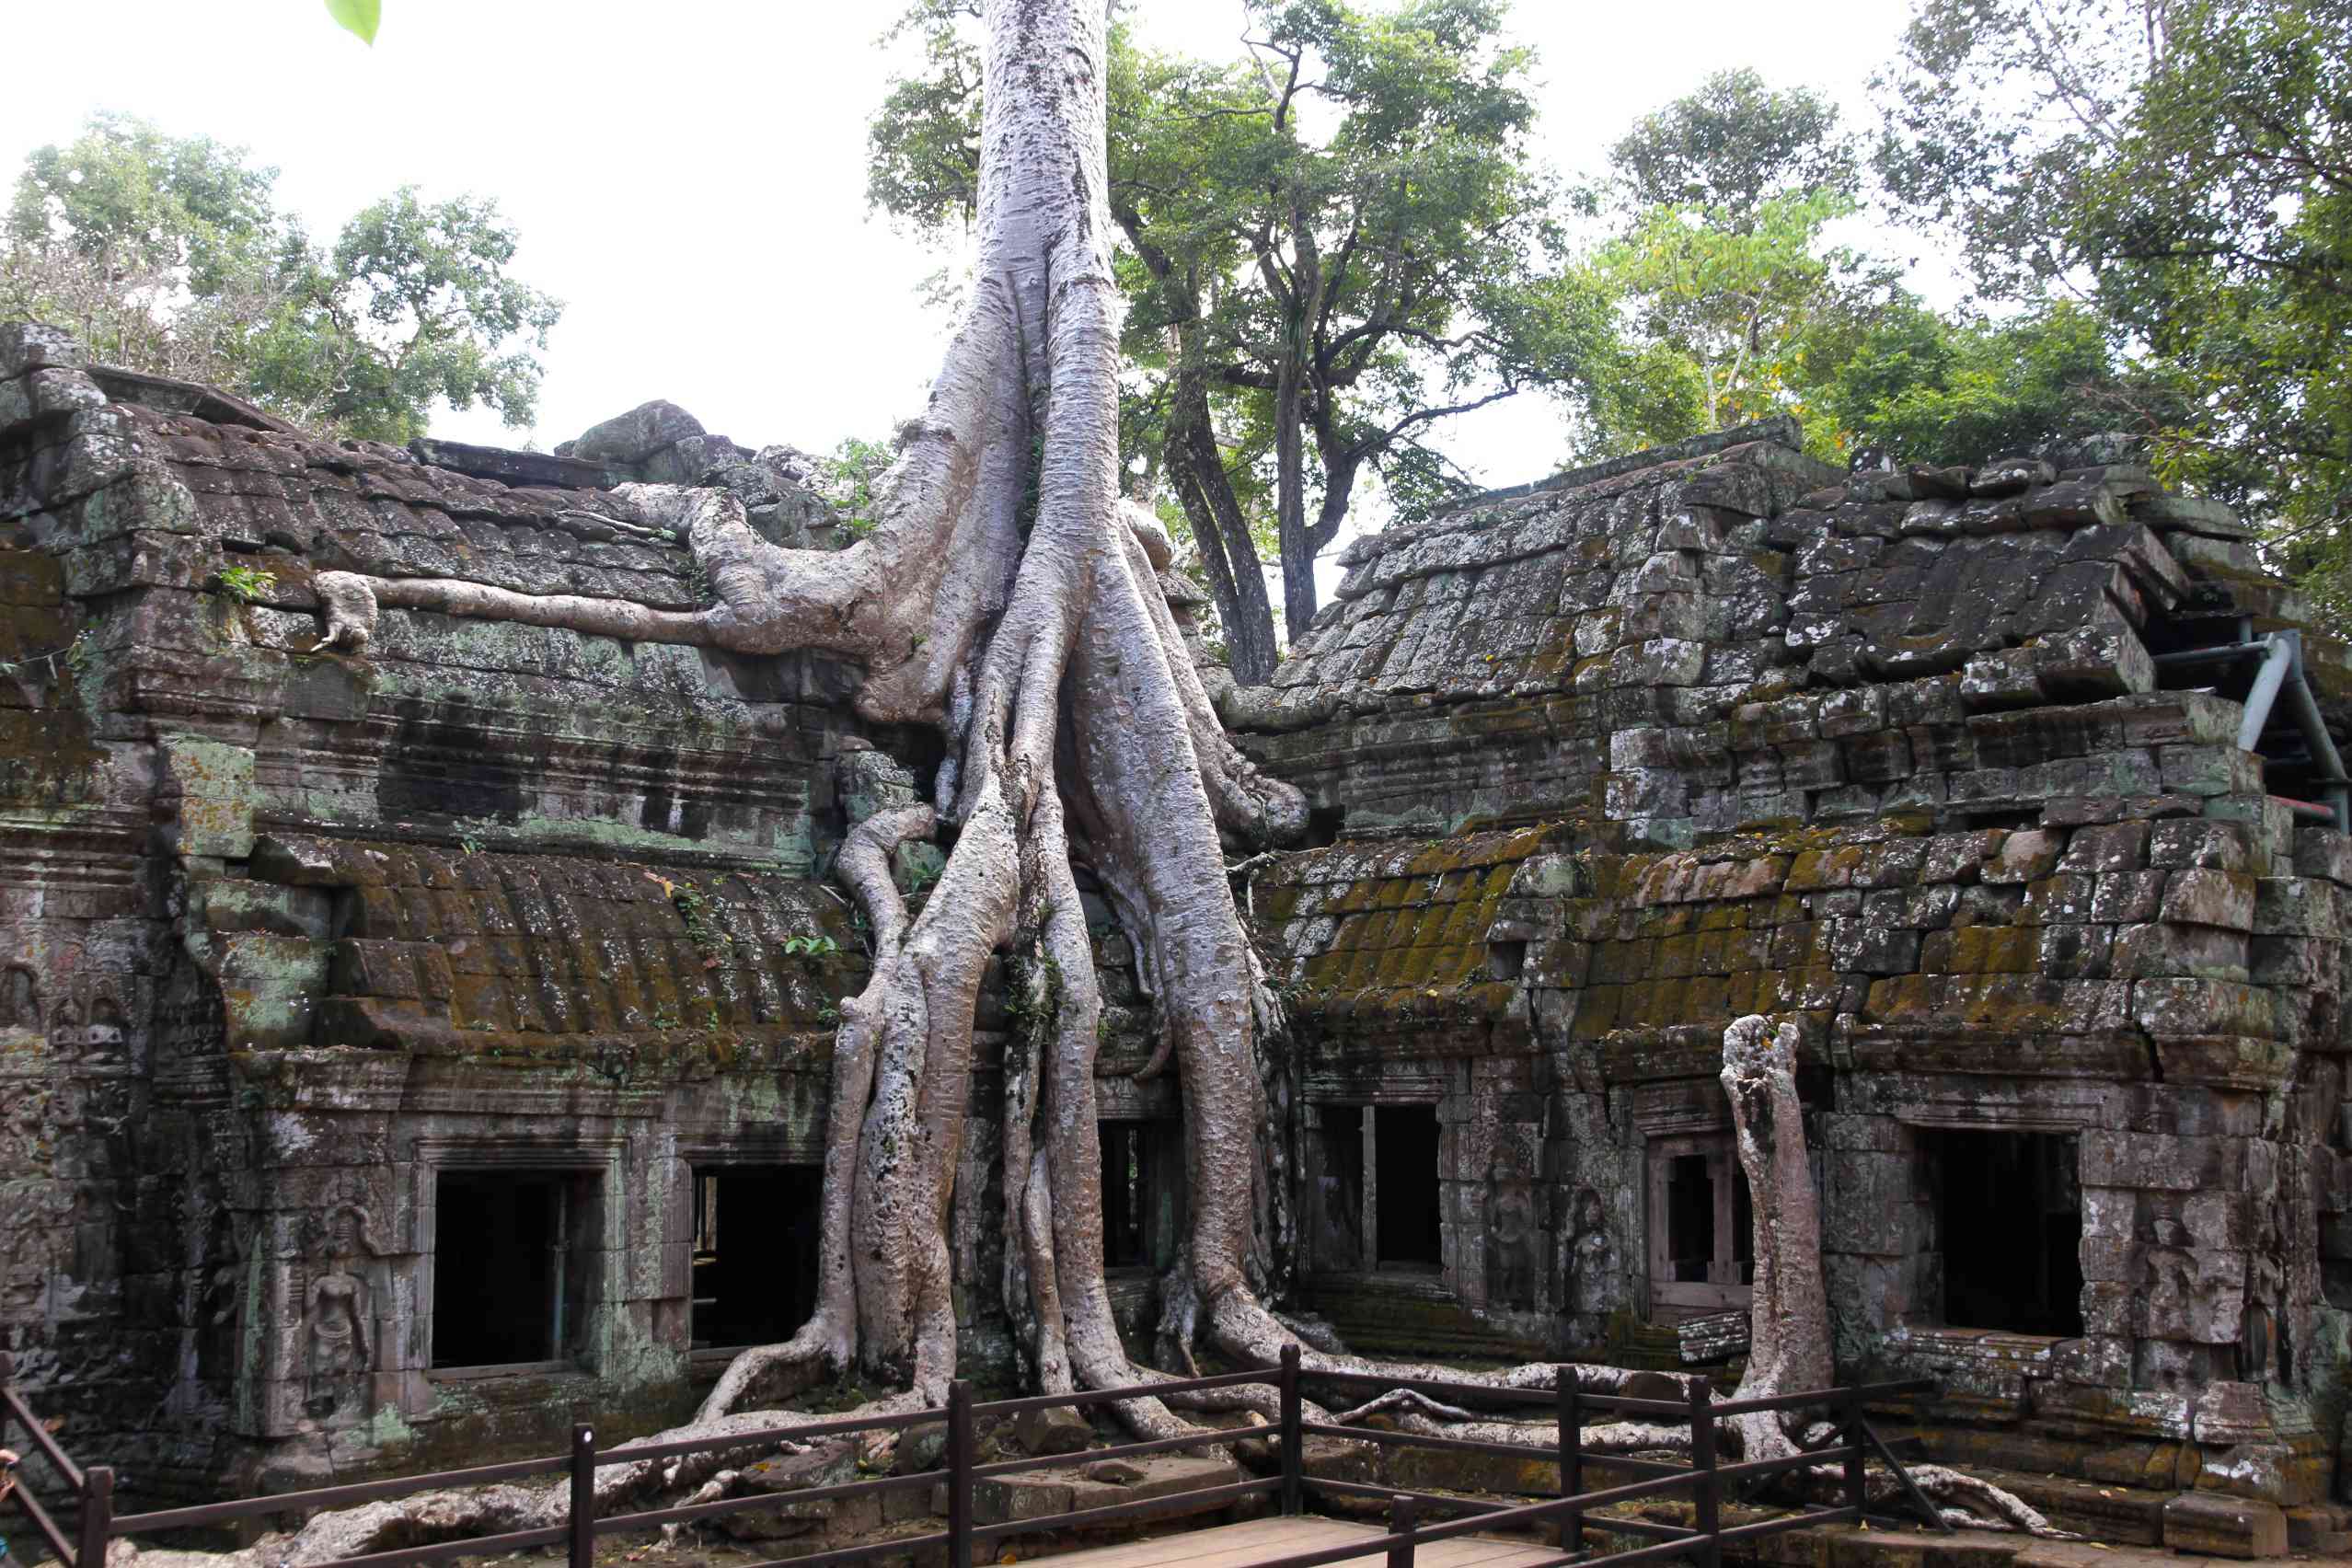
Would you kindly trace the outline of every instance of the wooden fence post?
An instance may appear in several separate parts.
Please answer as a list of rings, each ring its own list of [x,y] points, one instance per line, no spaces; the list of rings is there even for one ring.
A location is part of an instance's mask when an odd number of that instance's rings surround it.
[[[594,1551],[594,1492],[595,1455],[594,1429],[585,1424],[573,1424],[569,1473],[569,1568],[593,1568]]]
[[[1866,1505],[1866,1468],[1862,1403],[1858,1387],[1850,1387],[1842,1400],[1844,1434],[1850,1449],[1845,1460],[1844,1478],[1848,1505],[1855,1510],[1859,1521]]]
[[[1558,1456],[1561,1494],[1563,1499],[1574,1498],[1583,1493],[1581,1438],[1581,1391],[1573,1367],[1562,1364],[1555,1371],[1558,1403]],[[1564,1553],[1583,1551],[1583,1516],[1581,1507],[1565,1510],[1560,1526],[1559,1547]]]
[[[111,1530],[115,1473],[111,1466],[93,1465],[86,1469],[79,1501],[79,1516],[75,1568],[103,1568]]]
[[[1694,1488],[1695,1560],[1700,1568],[1720,1568],[1719,1509],[1720,1483],[1716,1477],[1716,1433],[1711,1388],[1703,1375],[1694,1378],[1690,1386],[1689,1407],[1692,1466],[1696,1479]]]
[[[947,1406],[948,1424],[947,1432],[949,1568],[972,1568],[973,1559],[974,1438],[972,1388],[967,1380],[958,1378],[950,1383]]]
[[[1409,1535],[1415,1529],[1417,1508],[1416,1501],[1412,1495],[1400,1493],[1392,1496],[1389,1522],[1389,1532],[1393,1535]],[[1388,1568],[1413,1568],[1415,1546],[1411,1538],[1389,1547],[1388,1556]]]
[[[1281,1471],[1281,1512],[1284,1516],[1297,1516],[1303,1507],[1303,1460],[1302,1402],[1300,1388],[1300,1350],[1295,1342],[1283,1345],[1280,1360],[1279,1439]]]

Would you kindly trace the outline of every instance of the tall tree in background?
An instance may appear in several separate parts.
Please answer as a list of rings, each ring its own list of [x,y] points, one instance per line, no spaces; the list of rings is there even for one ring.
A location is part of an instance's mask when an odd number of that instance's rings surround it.
[[[1605,318],[1586,279],[1544,271],[1552,190],[1529,166],[1527,52],[1502,42],[1497,0],[1417,0],[1385,12],[1323,0],[1260,1],[1243,60],[1210,63],[1143,51],[1115,29],[1111,44],[1111,213],[1126,246],[1117,264],[1131,307],[1124,346],[1155,409],[1162,469],[1192,525],[1239,680],[1262,680],[1271,672],[1275,643],[1248,508],[1255,486],[1242,470],[1263,464],[1283,571],[1285,628],[1299,635],[1316,610],[1313,560],[1335,540],[1364,473],[1376,471],[1406,515],[1463,488],[1426,438],[1435,421],[1529,388],[1572,382],[1604,335]],[[978,80],[952,0],[926,0],[909,18],[928,41],[925,71],[897,86],[873,124],[870,193],[877,206],[936,230],[969,212]]]
[[[2110,417],[2153,436],[2167,478],[2205,489],[2268,521],[2285,561],[2340,604],[2348,602],[2346,511],[2352,509],[2352,0],[1920,0],[1899,58],[1884,82],[1889,123],[1879,166],[1916,222],[1958,236],[1981,292],[1998,301],[2071,293],[2145,352],[2143,372],[2108,398]]]
[[[2097,313],[2046,299],[2005,302],[2002,316],[1934,310],[1901,282],[1901,270],[1835,241],[1833,225],[1868,210],[1859,150],[1827,99],[1805,88],[1773,89],[1749,70],[1712,75],[1693,93],[1640,120],[1609,153],[1618,231],[1589,263],[1619,306],[1620,332],[1608,374],[1597,376],[1585,408],[1583,455],[1618,453],[1786,411],[1801,417],[1810,448],[1832,461],[1872,448],[1911,460],[1957,463],[2113,427],[2113,402],[2148,382],[2120,356],[2117,332]]]
[[[251,167],[245,153],[202,137],[175,138],[134,118],[98,116],[74,143],[37,149],[19,175],[0,242],[0,317],[50,319],[73,328],[98,358],[133,369],[221,385],[305,425],[398,443],[422,432],[436,398],[457,409],[486,403],[514,426],[530,422],[540,373],[529,349],[542,346],[562,306],[508,275],[517,239],[491,202],[467,197],[430,204],[405,188],[352,218],[331,248],[321,248],[272,205],[276,170]]]
[[[1591,259],[1589,271],[1617,307],[1620,333],[1608,374],[1597,378],[1585,409],[1585,455],[1662,443],[1783,411],[1804,411],[1804,345],[1818,322],[1858,314],[1890,289],[1889,274],[1827,236],[1830,224],[1855,212],[1859,167],[1851,139],[1839,129],[1835,105],[1806,88],[1771,89],[1752,71],[1716,73],[1692,93],[1640,120],[1610,150],[1610,187],[1616,198],[1616,233]]]

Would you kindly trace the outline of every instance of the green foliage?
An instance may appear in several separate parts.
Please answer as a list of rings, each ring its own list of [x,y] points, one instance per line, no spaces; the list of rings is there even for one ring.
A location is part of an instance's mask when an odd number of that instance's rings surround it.
[[[2269,521],[2274,546],[2315,592],[2352,608],[2345,521],[2352,506],[2352,0],[1920,0],[1899,59],[1884,79],[1890,125],[1878,166],[1914,222],[1955,239],[1986,296],[2033,303],[2055,289],[2081,295],[2138,360],[2104,398],[2111,423],[2153,438],[2164,473]]]
[[[822,933],[797,933],[783,939],[779,945],[781,951],[787,954],[810,958],[824,958],[837,954],[841,950],[837,940]]]
[[[372,46],[380,23],[381,0],[326,0],[327,11],[336,23]]]
[[[1852,140],[1839,130],[1836,106],[1806,88],[1772,89],[1751,69],[1714,73],[1693,93],[1642,119],[1610,150],[1610,160],[1628,205],[1634,209],[1683,208],[1720,213],[1735,228],[1745,228],[1760,209],[1779,199],[1824,193],[1851,197],[1858,187],[1858,160]]]
[[[490,201],[467,196],[430,204],[406,188],[362,211],[323,248],[272,206],[276,170],[250,166],[245,152],[202,137],[176,138],[135,118],[98,116],[74,143],[35,150],[19,174],[0,247],[0,317],[32,317],[72,328],[101,362],[226,386],[298,422],[344,434],[401,443],[422,432],[436,399],[460,409],[482,402],[517,426],[530,421],[541,373],[529,350],[541,348],[562,306],[509,276],[516,238]]]
[[[1579,456],[1607,455],[1783,412],[1798,415],[1815,455],[1838,462],[1868,446],[1910,461],[1964,462],[2113,426],[2109,404],[2134,383],[2116,334],[2093,313],[2053,302],[2000,317],[1938,315],[1899,283],[1897,270],[1832,240],[1833,225],[1861,211],[1856,152],[1827,101],[1804,89],[1771,89],[1749,71],[1712,76],[1698,92],[1644,118],[1612,148],[1617,233],[1588,263],[1616,302],[1622,332],[1586,400]]]
[[[1595,446],[1620,451],[1723,428],[1779,411],[1801,401],[1802,347],[1816,322],[1870,282],[1861,257],[1822,240],[1826,225],[1853,211],[1852,200],[1829,190],[1770,196],[1745,213],[1725,208],[1652,207],[1631,215],[1627,231],[1601,249],[1594,271],[1618,300],[1627,330],[1611,375],[1601,383],[1592,404]]]
[[[1377,473],[1409,516],[1461,491],[1462,479],[1426,438],[1447,413],[1574,378],[1607,329],[1598,299],[1584,280],[1546,270],[1557,190],[1532,163],[1528,52],[1503,40],[1496,0],[1412,0],[1386,8],[1324,0],[1252,0],[1245,57],[1216,63],[1149,52],[1115,27],[1109,56],[1111,208],[1124,243],[1114,262],[1130,306],[1124,348],[1131,371],[1123,419],[1136,465],[1177,490],[1229,636],[1256,635],[1271,663],[1271,626],[1238,626],[1237,581],[1256,571],[1257,537],[1270,532],[1285,560],[1295,625],[1306,565],[1335,537],[1362,474]],[[895,86],[871,124],[869,200],[917,229],[937,234],[974,211],[980,71],[955,0],[922,0],[902,23],[925,40],[924,70]]]
[[[861,538],[871,533],[879,522],[878,510],[882,479],[896,458],[894,445],[847,436],[822,462],[821,488],[827,501],[834,506],[843,529],[852,538]]]
[[[238,566],[224,569],[215,575],[220,591],[239,601],[249,603],[265,596],[276,589],[275,574],[265,570]]]
[[[2003,320],[1948,319],[1899,294],[1870,312],[1817,324],[1799,353],[1799,379],[1812,394],[1804,410],[1812,435],[1827,436],[1840,452],[1873,446],[1910,461],[1954,465],[2033,448],[2054,438],[2086,436],[2114,427],[2104,393],[2119,386],[2122,371],[2107,329],[2091,310],[2063,302]]]

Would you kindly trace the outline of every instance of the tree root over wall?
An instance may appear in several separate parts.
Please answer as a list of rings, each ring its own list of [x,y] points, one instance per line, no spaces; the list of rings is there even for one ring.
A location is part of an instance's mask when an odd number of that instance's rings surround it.
[[[1043,1393],[1164,1380],[1122,1349],[1104,1278],[1094,1074],[1100,1000],[1073,865],[1089,868],[1131,940],[1183,1094],[1189,1221],[1162,1344],[1186,1364],[1196,1334],[1235,1361],[1268,1363],[1297,1338],[1264,1304],[1284,1218],[1260,1130],[1267,1119],[1260,1040],[1279,1020],[1231,894],[1219,833],[1264,845],[1297,836],[1307,813],[1297,790],[1262,776],[1229,743],[1193,670],[1159,580],[1170,548],[1150,515],[1119,499],[1116,371],[1119,311],[1104,187],[1104,14],[1100,0],[988,0],[977,265],[972,300],[920,419],[885,483],[878,526],[844,552],[783,550],[757,537],[735,499],[717,490],[639,485],[612,492],[635,524],[683,536],[715,594],[711,608],[688,614],[575,595],[528,595],[463,582],[318,574],[327,647],[363,655],[380,608],[402,606],[762,654],[816,649],[864,665],[857,708],[875,722],[936,725],[946,746],[931,803],[881,812],[855,825],[839,865],[875,936],[871,980],[842,1010],[824,1158],[817,1307],[790,1341],[741,1355],[691,1423],[652,1442],[785,1426],[794,1417],[768,1405],[853,1368],[902,1385],[872,1412],[940,1405],[955,1369],[957,1342],[945,1227],[967,1111],[977,994],[991,954],[1009,947],[1020,962],[1030,1024],[1009,1049],[1003,1149],[1009,1303],[1033,1384]],[[561,1493],[495,1487],[460,1496],[433,1494],[321,1516],[266,1554],[285,1564],[560,1517]],[[599,1471],[599,1507],[693,1490],[752,1453],[723,1452]],[[1487,1374],[1363,1360],[1306,1345],[1304,1368],[1550,1388],[1551,1364]],[[896,844],[935,835],[948,843],[945,870],[911,918],[887,871]],[[1168,1401],[1137,1399],[1117,1408],[1124,1424],[1146,1438],[1187,1429]],[[1574,1373],[1594,1392],[1622,1389],[1630,1374],[1591,1366]],[[1271,1408],[1271,1389],[1239,1391],[1217,1402]]]

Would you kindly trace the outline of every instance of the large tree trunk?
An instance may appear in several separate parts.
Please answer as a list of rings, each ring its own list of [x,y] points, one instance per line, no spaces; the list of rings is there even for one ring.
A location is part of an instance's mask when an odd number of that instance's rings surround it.
[[[329,647],[364,651],[379,605],[412,606],[763,653],[819,647],[864,663],[858,708],[878,721],[936,723],[946,744],[931,805],[883,810],[852,828],[838,870],[868,915],[876,947],[869,986],[843,1008],[825,1158],[816,1311],[791,1341],[739,1356],[692,1424],[662,1440],[781,1424],[735,1409],[859,1364],[905,1385],[882,1408],[940,1403],[955,1368],[957,1337],[945,1224],[970,1098],[975,1003],[985,966],[1000,948],[1021,959],[1032,1023],[1007,1048],[1004,1139],[1009,1301],[1036,1384],[1046,1392],[1151,1381],[1121,1350],[1103,1275],[1093,1077],[1100,1003],[1073,858],[1099,878],[1128,934],[1182,1084],[1190,1215],[1183,1271],[1169,1283],[1180,1358],[1199,1326],[1229,1355],[1263,1363],[1294,1340],[1262,1300],[1285,1225],[1267,1125],[1261,1032],[1277,1016],[1233,900],[1218,835],[1279,842],[1305,824],[1298,791],[1262,778],[1224,736],[1158,583],[1169,546],[1149,515],[1116,499],[1116,304],[1103,191],[1103,10],[1099,0],[988,0],[977,284],[921,423],[889,478],[874,533],[842,553],[780,550],[751,532],[739,502],[721,491],[637,485],[613,493],[636,525],[683,533],[719,602],[691,616],[582,596],[530,596],[467,582],[318,574]],[[302,1562],[422,1529],[447,1535],[561,1503],[552,1493],[525,1505],[502,1493],[470,1507],[433,1495],[317,1522],[271,1561]],[[957,829],[940,882],[911,921],[888,872],[890,849],[943,824]],[[718,1454],[600,1471],[599,1501],[701,1484],[729,1458]],[[1549,1388],[1550,1364],[1479,1375],[1306,1351],[1308,1369],[1378,1371]],[[1120,1409],[1140,1435],[1171,1434],[1182,1424],[1159,1400]],[[1585,1388],[1621,1389],[1627,1374],[1591,1366],[1574,1372]]]
[[[1270,682],[1277,660],[1273,615],[1261,559],[1216,444],[1203,371],[1194,363],[1190,343],[1180,346],[1182,360],[1174,380],[1166,438],[1169,472],[1201,548],[1226,636],[1229,669],[1237,682],[1247,686]]]
[[[1821,1267],[1818,1213],[1794,1077],[1799,1033],[1794,1023],[1784,1022],[1776,1029],[1763,1017],[1751,1015],[1736,1020],[1724,1033],[1721,1078],[1732,1106],[1737,1149],[1751,1193],[1754,1265],[1751,1299],[1751,1344],[1747,1366],[1735,1399],[1769,1398],[1832,1385],[1828,1310]],[[1746,1458],[1779,1458],[1797,1451],[1781,1415],[1764,1412],[1734,1417]]]
[[[1305,332],[1304,322],[1286,323],[1286,339],[1276,375],[1274,420],[1277,477],[1277,532],[1285,589],[1284,610],[1286,640],[1295,644],[1303,639],[1317,609],[1313,548],[1305,519],[1303,442],[1302,432],[1304,365],[1300,362],[1301,348],[1295,335]]]

